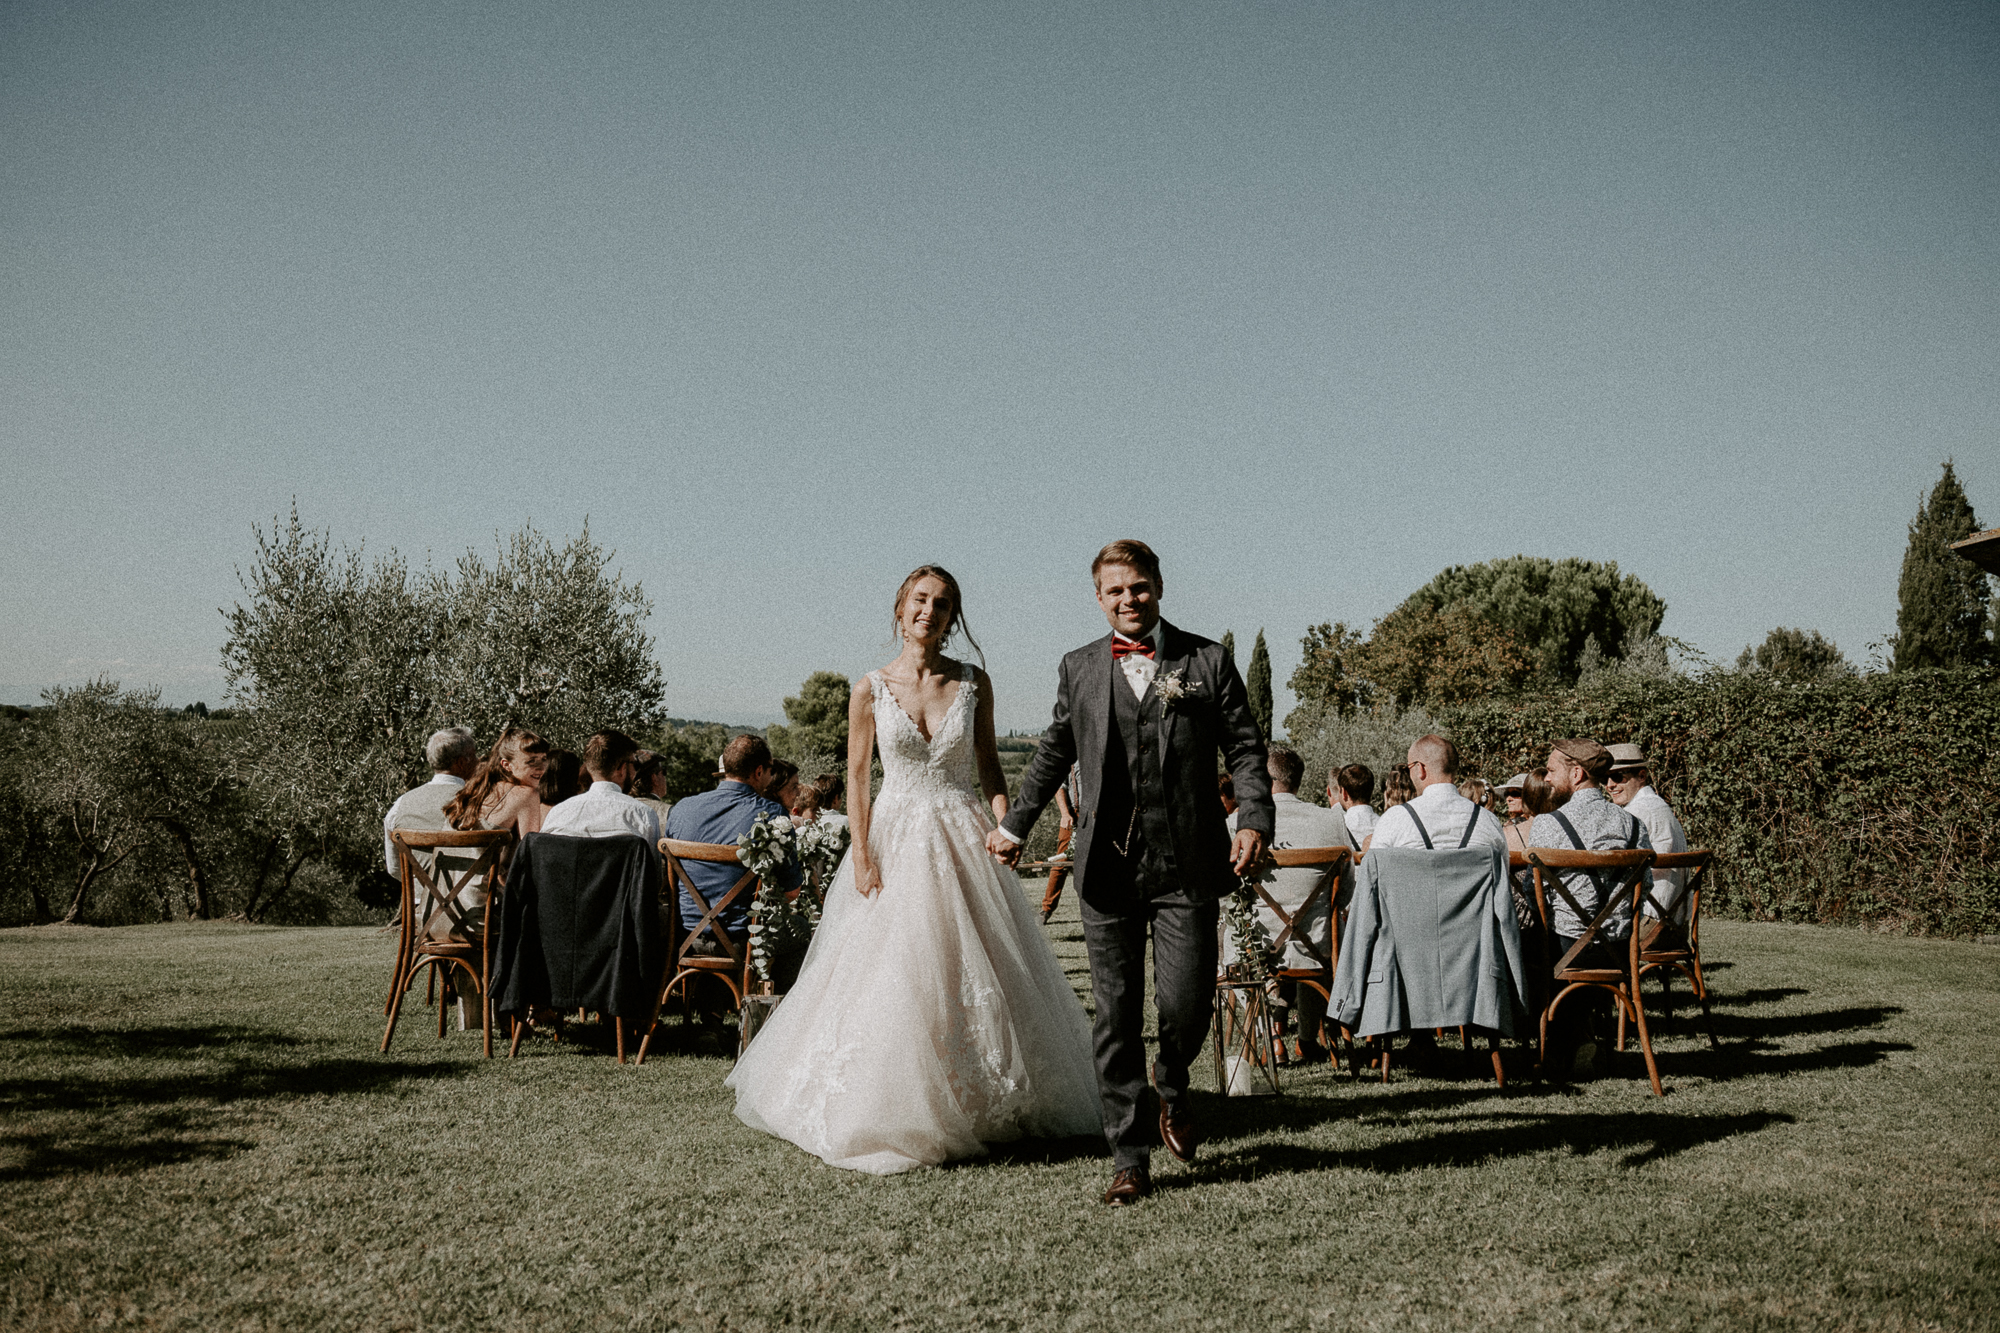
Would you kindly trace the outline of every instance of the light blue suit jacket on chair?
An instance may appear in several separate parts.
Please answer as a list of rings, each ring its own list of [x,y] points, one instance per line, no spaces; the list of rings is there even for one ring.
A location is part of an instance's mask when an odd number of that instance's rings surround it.
[[[1509,893],[1507,851],[1492,846],[1441,850],[1377,848],[1362,859],[1334,980],[1329,1017],[1362,1037],[1415,1029],[1475,1025],[1511,1038],[1525,1019],[1528,988],[1518,927]]]

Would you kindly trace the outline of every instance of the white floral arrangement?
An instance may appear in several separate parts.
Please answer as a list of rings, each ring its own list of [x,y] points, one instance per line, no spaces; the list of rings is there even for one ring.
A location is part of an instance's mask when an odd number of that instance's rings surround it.
[[[821,818],[796,829],[795,836],[800,860],[822,891],[831,884],[851,844],[852,837],[850,827]]]
[[[1172,671],[1156,676],[1152,686],[1165,708],[1172,709],[1184,701],[1196,696],[1200,682],[1187,680],[1184,671],[1178,667]]]
[[[800,894],[797,900],[789,899],[778,877],[801,855],[800,840],[788,817],[774,819],[760,812],[751,828],[737,839],[738,861],[759,876],[758,888],[750,908],[749,941],[752,967],[767,988],[773,983],[775,959],[810,941],[819,918],[810,894]]]

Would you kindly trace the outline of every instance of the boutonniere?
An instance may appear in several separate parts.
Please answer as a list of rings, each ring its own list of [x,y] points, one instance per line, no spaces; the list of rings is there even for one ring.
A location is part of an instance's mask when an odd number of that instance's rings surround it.
[[[1188,699],[1196,697],[1200,682],[1186,680],[1184,670],[1177,668],[1173,671],[1157,675],[1152,686],[1165,707],[1169,709]]]

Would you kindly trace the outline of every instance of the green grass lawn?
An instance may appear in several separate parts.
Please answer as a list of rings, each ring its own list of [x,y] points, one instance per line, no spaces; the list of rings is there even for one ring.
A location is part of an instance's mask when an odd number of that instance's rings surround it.
[[[1651,1098],[1635,1053],[1598,1081],[1558,1088],[1402,1077],[1387,1086],[1318,1072],[1290,1078],[1283,1100],[1201,1100],[1211,1142],[1189,1170],[1160,1158],[1159,1194],[1129,1211],[1098,1204],[1109,1163],[1091,1142],[1019,1145],[977,1162],[885,1179],[835,1171],[734,1121],[719,1044],[620,1068],[593,1040],[532,1044],[518,1061],[481,1061],[476,1033],[439,1039],[419,1004],[387,1057],[376,1054],[391,939],[371,930],[204,926],[0,931],[0,1224],[5,1240],[0,1327],[45,1328],[1205,1328],[1990,1328],[2000,1324],[2000,948],[1791,927],[1715,923],[1708,928],[1724,1051],[1711,1055],[1684,1019],[1659,1044],[1668,1097]],[[1074,982],[1084,978],[1074,915],[1052,927]]]

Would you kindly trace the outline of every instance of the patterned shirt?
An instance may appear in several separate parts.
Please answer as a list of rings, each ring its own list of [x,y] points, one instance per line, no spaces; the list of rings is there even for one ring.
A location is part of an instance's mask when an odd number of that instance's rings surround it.
[[[1651,849],[1652,844],[1644,824],[1611,801],[1600,787],[1588,787],[1575,791],[1561,809],[1588,851],[1617,851],[1633,847]],[[1526,837],[1528,847],[1576,850],[1576,846],[1552,813],[1534,817]],[[1550,886],[1549,903],[1552,924],[1556,934],[1569,938],[1580,937],[1589,926],[1589,918],[1579,918],[1566,900]],[[1560,876],[1577,902],[1592,917],[1602,905],[1600,889],[1588,871],[1566,871]],[[1606,923],[1599,937],[1624,938],[1629,928],[1629,907],[1623,905]],[[1637,827],[1637,843],[1631,842],[1632,830]]]

